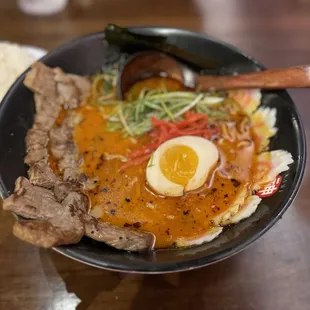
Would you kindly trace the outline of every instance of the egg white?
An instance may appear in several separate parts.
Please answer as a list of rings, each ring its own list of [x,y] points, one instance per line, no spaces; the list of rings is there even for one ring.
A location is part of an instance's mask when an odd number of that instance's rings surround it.
[[[209,140],[201,137],[193,136],[182,136],[167,141],[158,147],[158,148],[152,155],[146,169],[146,175],[147,181],[151,188],[157,193],[166,196],[176,197],[181,196],[186,192],[196,189],[202,186],[206,181],[209,173],[212,168],[217,162],[219,158],[219,153],[217,147]],[[198,165],[195,174],[188,182],[185,186],[172,182],[165,177],[160,168],[160,160],[166,150],[176,145],[182,145],[190,147],[198,156]]]

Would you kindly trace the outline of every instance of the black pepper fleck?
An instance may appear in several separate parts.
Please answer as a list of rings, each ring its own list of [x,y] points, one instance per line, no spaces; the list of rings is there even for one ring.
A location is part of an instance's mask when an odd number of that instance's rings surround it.
[[[108,192],[108,188],[106,187],[105,187],[101,189],[100,192]]]
[[[111,209],[110,212],[113,216],[114,215],[116,214],[116,210],[115,209]]]
[[[126,202],[130,202],[131,201],[129,197],[128,199],[126,196],[125,200]]]
[[[228,196],[228,194],[226,194],[225,193],[224,198],[227,198]]]
[[[188,215],[190,212],[190,210],[185,210],[187,211],[183,211],[184,216],[185,215]]]
[[[168,235],[170,235],[170,228],[169,228],[164,232]]]
[[[133,225],[133,227],[138,228],[140,228],[141,227],[141,223],[139,222],[135,222]]]
[[[236,187],[240,186],[241,183],[237,180],[232,178],[231,181],[233,183],[234,187]]]

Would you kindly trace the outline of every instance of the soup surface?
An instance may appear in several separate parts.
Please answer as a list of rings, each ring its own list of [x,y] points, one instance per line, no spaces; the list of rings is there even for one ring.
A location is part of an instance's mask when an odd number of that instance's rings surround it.
[[[195,238],[204,234],[214,225],[214,218],[227,210],[252,182],[253,155],[255,151],[255,144],[252,138],[250,130],[241,132],[239,127],[247,121],[246,115],[236,113],[230,123],[231,129],[240,133],[234,137],[226,137],[218,136],[213,139],[220,153],[220,160],[213,169],[204,185],[200,188],[194,191],[186,193],[181,197],[165,197],[157,194],[148,186],[145,175],[147,162],[122,170],[123,161],[133,152],[149,142],[150,137],[146,135],[139,137],[122,137],[121,131],[109,132],[107,128],[107,117],[111,111],[111,107],[100,107],[87,103],[77,110],[84,118],[76,128],[74,139],[84,159],[82,169],[96,184],[92,190],[88,191],[94,213],[103,221],[112,223],[119,226],[138,228],[156,234],[156,247],[171,247],[178,238]],[[143,88],[159,88],[163,86],[169,91],[181,89],[177,82],[159,78],[155,78],[138,83],[133,89],[133,95],[137,96]]]

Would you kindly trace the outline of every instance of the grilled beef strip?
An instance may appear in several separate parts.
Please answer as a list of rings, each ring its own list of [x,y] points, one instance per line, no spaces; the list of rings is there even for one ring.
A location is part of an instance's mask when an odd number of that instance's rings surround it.
[[[14,235],[20,239],[41,247],[50,247],[79,242],[84,234],[93,239],[107,244],[118,249],[133,251],[139,251],[154,248],[155,236],[151,234],[100,222],[89,214],[89,199],[82,192],[82,187],[87,185],[88,179],[86,175],[81,173],[79,168],[81,161],[76,147],[73,141],[73,129],[81,119],[70,109],[75,108],[87,97],[90,87],[90,82],[86,78],[70,74],[66,74],[59,68],[52,69],[39,62],[33,64],[32,69],[27,73],[24,84],[34,92],[36,111],[33,127],[28,131],[26,138],[27,155],[24,160],[30,167],[28,171],[29,180],[24,177],[19,177],[16,181],[14,194],[4,200],[3,208],[25,218],[17,221],[14,225],[13,230]],[[58,161],[58,168],[64,175],[55,175],[48,162],[48,142],[53,155]],[[69,109],[66,117],[60,126],[55,127],[55,122],[62,108]]]
[[[14,226],[13,231],[14,235],[23,240],[38,246],[45,247],[50,247],[68,244],[78,243],[84,235],[85,230],[84,226],[83,215],[86,211],[86,207],[88,203],[87,197],[82,194],[75,192],[71,192],[63,201],[56,215],[46,220],[31,220],[33,221],[25,220],[17,221]]]

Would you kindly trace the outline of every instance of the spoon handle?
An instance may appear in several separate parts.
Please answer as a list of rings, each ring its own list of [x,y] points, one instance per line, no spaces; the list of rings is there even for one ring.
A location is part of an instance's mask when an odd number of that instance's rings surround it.
[[[303,65],[301,66],[291,67],[286,69],[268,70],[243,74],[231,76],[223,76],[197,75],[196,82],[196,87],[204,91],[212,89],[217,90],[222,90],[242,88],[250,88],[273,89],[296,88],[303,88],[310,87],[310,65]]]

